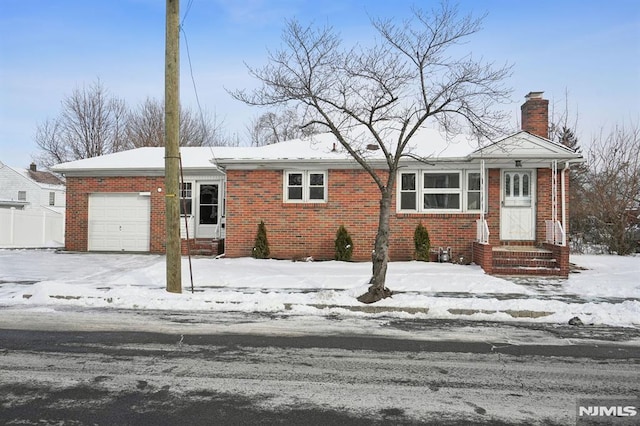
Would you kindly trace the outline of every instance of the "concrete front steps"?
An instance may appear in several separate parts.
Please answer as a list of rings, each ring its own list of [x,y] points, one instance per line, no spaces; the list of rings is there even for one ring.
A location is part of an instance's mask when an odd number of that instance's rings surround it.
[[[501,246],[493,248],[493,268],[492,273],[495,275],[523,275],[546,276],[556,276],[561,275],[561,270],[556,260],[552,251],[546,249],[533,246]]]

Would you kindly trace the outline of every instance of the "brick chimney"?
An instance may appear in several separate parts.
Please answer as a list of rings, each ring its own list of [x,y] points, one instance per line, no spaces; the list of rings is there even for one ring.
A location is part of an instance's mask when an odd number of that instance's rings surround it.
[[[548,103],[550,102],[542,97],[544,92],[531,92],[525,96],[526,102],[521,106],[522,130],[526,131],[532,134],[546,138],[550,137],[549,136],[548,111]]]

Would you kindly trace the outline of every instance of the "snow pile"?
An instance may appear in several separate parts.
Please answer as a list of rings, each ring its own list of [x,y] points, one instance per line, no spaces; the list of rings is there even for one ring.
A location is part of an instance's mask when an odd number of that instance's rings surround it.
[[[566,323],[571,317],[578,316],[586,323],[636,327],[640,322],[640,257],[574,256],[571,261],[587,269],[564,280],[549,278],[505,279],[487,275],[477,266],[416,262],[394,262],[389,265],[387,285],[395,292],[394,296],[372,305],[361,305],[355,298],[366,290],[371,267],[370,263],[320,262],[297,262],[273,260],[196,258],[192,260],[194,289],[192,294],[187,258],[183,259],[182,272],[183,294],[166,293],[164,256],[154,255],[57,253],[49,250],[0,250],[0,305],[42,306],[63,304],[88,307],[201,311],[276,312],[286,315],[413,316],[439,318],[463,317],[467,319],[510,320]]]

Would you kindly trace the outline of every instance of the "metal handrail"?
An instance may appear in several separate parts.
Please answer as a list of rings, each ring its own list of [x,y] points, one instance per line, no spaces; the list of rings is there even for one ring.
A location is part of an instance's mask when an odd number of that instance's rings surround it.
[[[484,219],[478,219],[476,220],[477,226],[477,241],[482,244],[488,244],[489,242],[489,237],[490,233],[487,221]]]

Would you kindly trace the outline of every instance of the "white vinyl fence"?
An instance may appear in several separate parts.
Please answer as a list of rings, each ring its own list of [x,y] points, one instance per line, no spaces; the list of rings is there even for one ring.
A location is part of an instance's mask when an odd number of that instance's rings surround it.
[[[64,214],[52,210],[42,209],[18,210],[14,208],[8,209],[0,209],[0,248],[29,248],[64,247]]]

